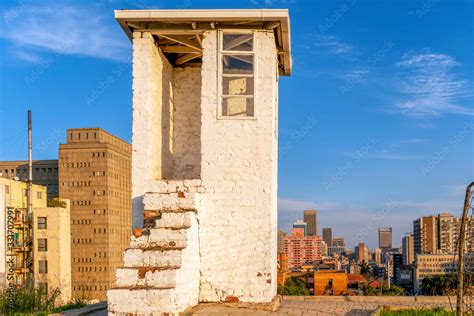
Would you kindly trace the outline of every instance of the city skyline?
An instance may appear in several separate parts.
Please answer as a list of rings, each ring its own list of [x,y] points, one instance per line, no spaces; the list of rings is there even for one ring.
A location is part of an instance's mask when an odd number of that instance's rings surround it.
[[[336,235],[344,237],[347,244],[353,246],[362,238],[371,249],[377,244],[377,227],[393,226],[394,246],[399,246],[401,238],[409,231],[413,217],[448,212],[458,216],[461,212],[465,187],[473,174],[472,146],[469,142],[473,130],[472,112],[469,106],[473,96],[465,93],[472,84],[472,57],[469,45],[472,32],[470,21],[471,3],[440,1],[425,9],[421,2],[374,6],[357,2],[333,2],[317,3],[289,1],[240,1],[229,4],[213,1],[152,2],[144,0],[137,4],[127,1],[107,1],[96,4],[69,1],[45,2],[52,10],[33,5],[24,7],[14,2],[0,4],[6,13],[0,23],[0,38],[2,74],[0,81],[2,91],[0,113],[10,119],[0,127],[0,160],[26,160],[26,109],[33,109],[34,159],[57,159],[56,144],[65,141],[63,135],[68,127],[101,127],[127,141],[131,142],[131,78],[130,47],[110,13],[112,9],[150,7],[190,9],[227,6],[247,8],[272,7],[288,7],[292,18],[294,70],[291,80],[281,77],[279,160],[279,226],[286,231],[303,209],[317,209],[319,227],[332,227]],[[435,87],[420,87],[425,72],[441,66]],[[446,101],[447,87],[452,82],[463,89],[454,91],[454,97]],[[348,7],[333,23],[330,19],[344,5]],[[84,24],[82,16],[90,14],[99,17]],[[407,88],[409,84],[427,93],[419,95]],[[86,30],[96,29],[97,39]],[[39,23],[43,28],[24,29]],[[70,41],[51,40],[56,36]],[[454,15],[458,23],[449,23]],[[101,36],[107,36],[108,41],[101,41]],[[98,46],[88,45],[93,40]]]

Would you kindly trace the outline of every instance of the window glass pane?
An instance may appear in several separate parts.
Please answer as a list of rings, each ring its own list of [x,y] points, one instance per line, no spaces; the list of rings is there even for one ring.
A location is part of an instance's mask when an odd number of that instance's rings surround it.
[[[47,221],[46,217],[38,217],[38,229],[47,229]]]
[[[253,35],[251,34],[224,34],[223,37],[223,50],[246,51],[252,51],[253,47]]]
[[[253,55],[222,55],[222,68],[224,74],[253,74]]]
[[[239,97],[223,97],[222,102],[222,116],[254,116],[254,105],[253,98]]]
[[[254,77],[223,77],[223,88],[222,95],[253,95],[254,91]]]
[[[47,268],[47,261],[45,260],[40,260],[38,261],[39,265],[39,273],[47,273],[48,269]]]
[[[38,251],[41,252],[47,251],[47,240],[45,239],[38,239]]]

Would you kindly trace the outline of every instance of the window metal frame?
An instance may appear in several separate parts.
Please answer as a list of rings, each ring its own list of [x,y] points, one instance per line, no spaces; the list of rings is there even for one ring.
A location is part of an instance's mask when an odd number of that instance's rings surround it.
[[[37,229],[40,230],[46,230],[47,228],[47,217],[41,216],[42,217],[37,217]],[[44,228],[40,228],[40,224],[39,220],[40,218],[45,220],[44,224]]]
[[[217,95],[217,118],[227,120],[256,120],[257,78],[257,66],[256,62],[257,60],[255,51],[256,43],[255,30],[245,30],[219,29],[217,36],[217,62],[218,66]],[[233,116],[223,115],[222,110],[224,98],[231,98],[234,97],[241,97],[253,99],[253,116]],[[223,56],[235,55],[252,56],[253,65],[252,74],[223,74]],[[223,95],[223,77],[233,78],[231,77],[240,78],[244,77],[249,78],[253,78],[253,95]],[[223,40],[224,34],[229,35],[248,34],[252,34],[252,50],[248,51],[241,51],[223,50],[224,41]]]

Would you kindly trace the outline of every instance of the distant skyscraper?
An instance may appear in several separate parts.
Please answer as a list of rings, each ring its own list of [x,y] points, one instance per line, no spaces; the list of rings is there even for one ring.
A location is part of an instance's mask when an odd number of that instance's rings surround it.
[[[391,249],[392,247],[392,228],[390,227],[382,227],[378,229],[378,234],[379,248],[383,250]]]
[[[307,225],[307,235],[312,236],[317,235],[317,211],[315,210],[305,210],[304,213],[304,221]]]
[[[355,248],[355,253],[356,261],[359,263],[363,261],[365,261],[367,264],[369,260],[368,259],[369,254],[368,252],[368,248],[365,244],[361,242]]]
[[[336,237],[338,238],[333,238],[332,241],[332,246],[335,247],[345,247],[345,243],[344,238],[340,237]]]
[[[306,236],[307,234],[307,223],[301,220],[297,220],[293,225],[292,234],[294,236]]]
[[[393,256],[393,262],[392,260],[393,266],[393,283],[396,285],[400,285],[401,277],[401,268],[403,264],[403,255],[398,253],[395,253],[391,256]]]
[[[342,255],[346,252],[344,238],[333,238],[332,241],[332,246],[330,247],[328,247],[328,255],[330,256],[334,256],[334,254]]]
[[[414,239],[413,234],[408,234],[402,238],[402,245],[403,263],[406,265],[412,264],[414,261]]]
[[[322,229],[323,241],[329,246],[327,247],[331,247],[333,246],[332,233],[332,228],[324,228]]]
[[[380,248],[376,248],[378,249],[375,249],[374,254],[374,260],[376,263],[376,264],[380,265],[382,262],[382,253]]]
[[[284,238],[287,234],[286,233],[282,231],[278,231],[278,252],[284,252]]]
[[[414,234],[414,250],[415,254],[433,254],[437,253],[438,245],[438,225],[436,216],[425,216],[427,217],[422,217],[414,221],[413,236]]]

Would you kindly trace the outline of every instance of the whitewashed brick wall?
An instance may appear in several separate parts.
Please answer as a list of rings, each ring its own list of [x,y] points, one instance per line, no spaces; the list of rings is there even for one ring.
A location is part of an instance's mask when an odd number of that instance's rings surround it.
[[[130,299],[129,303],[134,302],[143,295],[146,301],[143,312],[154,310],[152,305],[173,302],[172,310],[178,310],[198,301],[207,302],[217,301],[270,302],[276,294],[277,210],[277,98],[278,73],[275,42],[273,32],[259,31],[255,33],[256,74],[255,119],[218,119],[217,72],[217,30],[204,33],[202,69],[194,68],[174,69],[156,47],[149,32],[133,34],[133,157],[132,167],[133,221],[134,227],[143,227],[143,210],[167,210],[162,216],[162,225],[177,225],[191,223],[185,232],[167,230],[159,224],[149,235],[133,239],[131,246],[139,248],[151,245],[161,247],[172,241],[185,247],[179,259],[169,251],[165,253],[157,249],[145,253],[139,249],[128,250],[124,259],[127,266],[137,266],[179,262],[180,268],[175,272],[165,272],[145,278],[139,282],[175,282],[176,288],[147,294],[132,291],[136,297]],[[128,292],[124,289],[112,293],[116,302]],[[192,204],[194,210],[178,215],[167,212],[189,210]],[[118,273],[130,273],[130,279],[137,280],[131,271],[122,271]]]
[[[256,74],[257,86],[255,98],[255,119],[242,120],[216,119],[218,103],[216,90],[217,84],[217,31],[205,33],[203,45],[202,86],[202,145],[202,181],[207,193],[202,196],[199,218],[201,262],[201,284],[200,301],[238,300],[248,302],[270,302],[276,294],[276,283],[277,211],[276,207],[277,185],[277,141],[276,137],[277,111],[276,105],[277,67],[275,42],[272,32],[255,32]]]

